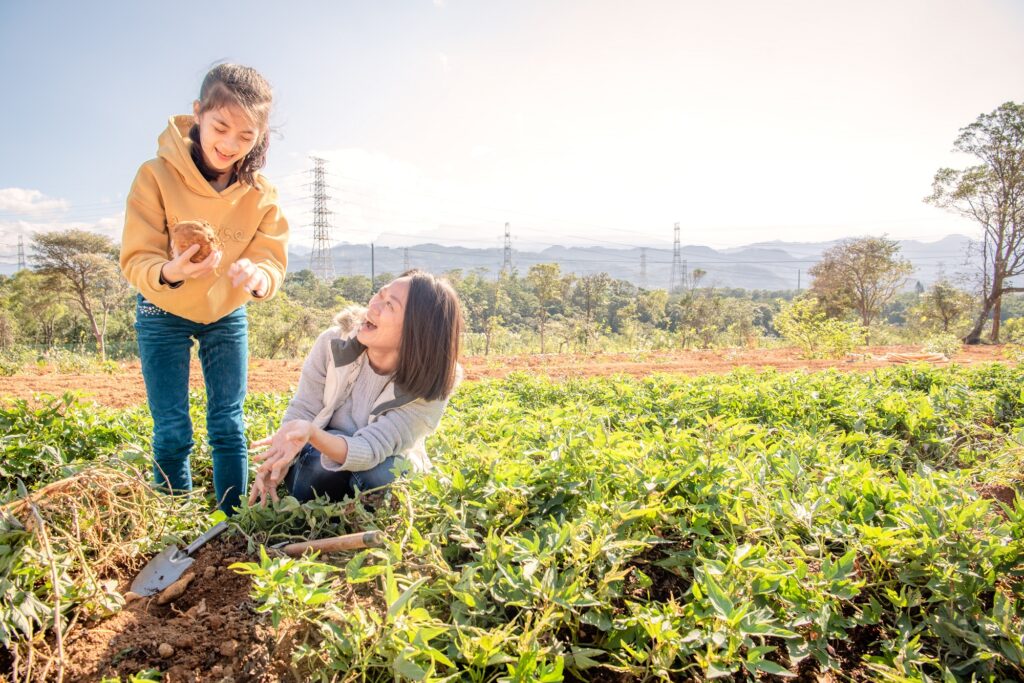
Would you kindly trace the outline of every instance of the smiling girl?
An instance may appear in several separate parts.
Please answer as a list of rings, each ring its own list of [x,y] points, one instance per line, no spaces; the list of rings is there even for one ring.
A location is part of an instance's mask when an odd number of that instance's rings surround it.
[[[191,490],[190,454],[194,444],[188,397],[190,350],[196,339],[207,392],[207,430],[213,458],[213,483],[219,507],[229,513],[247,487],[248,459],[241,409],[246,392],[248,343],[247,302],[273,297],[285,275],[288,225],[280,209],[276,190],[259,172],[266,162],[272,92],[266,80],[251,67],[221,63],[206,75],[191,115],[174,116],[158,140],[157,157],[141,165],[128,196],[120,259],[125,278],[138,290],[136,318],[141,364],[153,421],[154,476],[157,486],[175,492]],[[181,253],[170,252],[169,231],[178,221],[204,220],[213,226],[223,246],[196,264],[190,259],[201,248],[196,243]]]

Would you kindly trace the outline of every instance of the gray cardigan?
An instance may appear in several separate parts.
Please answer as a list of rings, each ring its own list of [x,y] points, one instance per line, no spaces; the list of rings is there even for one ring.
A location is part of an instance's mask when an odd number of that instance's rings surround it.
[[[424,447],[425,438],[436,429],[448,402],[448,398],[431,401],[415,398],[390,381],[378,397],[352,395],[352,387],[366,361],[365,347],[354,337],[366,309],[346,309],[334,319],[336,324],[319,335],[304,363],[297,392],[287,407],[283,420],[308,420],[320,428],[326,427],[334,414],[347,401],[373,401],[368,424],[349,436],[342,436],[348,443],[348,454],[344,464],[339,465],[325,456],[321,456],[321,464],[328,470],[362,471],[371,469],[392,455],[400,455],[407,459],[415,471],[430,470],[431,464]]]

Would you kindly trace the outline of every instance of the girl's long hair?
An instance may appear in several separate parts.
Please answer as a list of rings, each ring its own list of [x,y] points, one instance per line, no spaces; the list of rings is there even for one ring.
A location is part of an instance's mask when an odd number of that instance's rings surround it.
[[[265,166],[269,140],[269,115],[273,96],[270,84],[253,68],[235,64],[219,64],[208,72],[201,86],[199,98],[199,113],[231,106],[238,107],[261,131],[259,138],[253,148],[236,166],[235,171],[240,182],[255,186],[255,173]],[[192,142],[192,159],[204,177],[208,180],[214,179],[220,174],[207,165],[202,153],[198,125],[193,125],[188,134]]]
[[[463,326],[462,310],[458,295],[447,280],[419,270],[409,270],[400,277],[411,277],[400,344],[398,365],[394,378],[397,385],[415,396],[429,401],[448,397],[455,388],[457,376],[457,364]]]

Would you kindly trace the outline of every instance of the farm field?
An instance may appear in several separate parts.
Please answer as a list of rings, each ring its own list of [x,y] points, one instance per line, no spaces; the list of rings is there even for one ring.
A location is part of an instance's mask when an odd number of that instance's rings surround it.
[[[654,680],[995,681],[1024,679],[1024,499],[1024,369],[1001,364],[899,365],[879,362],[862,372],[737,369],[725,374],[575,377],[559,380],[519,372],[463,384],[438,433],[427,442],[437,469],[349,503],[298,505],[287,497],[276,507],[244,510],[227,536],[200,551],[192,586],[173,603],[124,599],[134,573],[166,543],[189,541],[215,521],[202,495],[173,498],[151,493],[145,481],[148,423],[145,407],[96,405],[65,397],[8,400],[0,410],[0,487],[5,505],[0,527],[0,668],[7,680],[337,681],[650,681]],[[321,537],[368,529],[385,532],[385,548],[290,560],[260,549],[279,541]],[[286,386],[251,394],[245,406],[251,438],[260,438],[275,426],[288,400]],[[210,483],[208,452],[199,444],[194,463],[197,485]],[[192,416],[202,434],[204,399],[195,392]]]
[[[728,372],[739,367],[783,370],[819,370],[832,367],[852,371],[867,371],[893,365],[884,358],[889,354],[920,351],[918,346],[880,346],[863,349],[857,358],[836,360],[824,359],[809,360],[801,358],[797,350],[792,348],[590,354],[585,355],[557,354],[509,356],[471,356],[463,360],[466,378],[470,380],[503,378],[512,372],[522,371],[558,379],[577,377],[600,377],[620,374],[643,378],[655,372],[691,375]],[[33,368],[10,377],[0,376],[0,397],[30,398],[34,393],[61,394],[67,391],[83,392],[84,398],[112,407],[127,407],[146,403],[145,390],[138,361],[117,364],[118,371],[112,374],[96,372],[87,374],[65,371],[51,365]],[[289,392],[298,382],[302,360],[273,360],[253,359],[250,364],[249,390],[255,393]],[[961,365],[1004,361],[1004,347],[996,345],[965,346],[952,360]],[[203,386],[199,362],[194,360],[191,375],[192,387],[199,389]]]

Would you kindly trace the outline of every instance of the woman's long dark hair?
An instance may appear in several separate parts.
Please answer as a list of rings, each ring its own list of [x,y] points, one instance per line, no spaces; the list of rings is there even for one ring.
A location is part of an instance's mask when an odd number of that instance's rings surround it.
[[[463,324],[461,306],[457,293],[448,281],[420,270],[411,270],[401,276],[411,278],[403,323],[395,383],[418,398],[429,400],[447,398],[455,388],[458,358]]]
[[[240,182],[255,186],[255,173],[265,166],[267,151],[269,147],[269,113],[272,100],[272,91],[270,85],[254,68],[233,64],[219,64],[209,71],[201,86],[199,100],[199,114],[231,105],[240,108],[260,130],[261,134],[253,148],[236,166],[235,171]],[[198,125],[193,125],[189,132],[189,137],[193,142],[191,154],[194,162],[201,173],[208,181],[216,179],[220,174],[206,164],[202,153]]]

